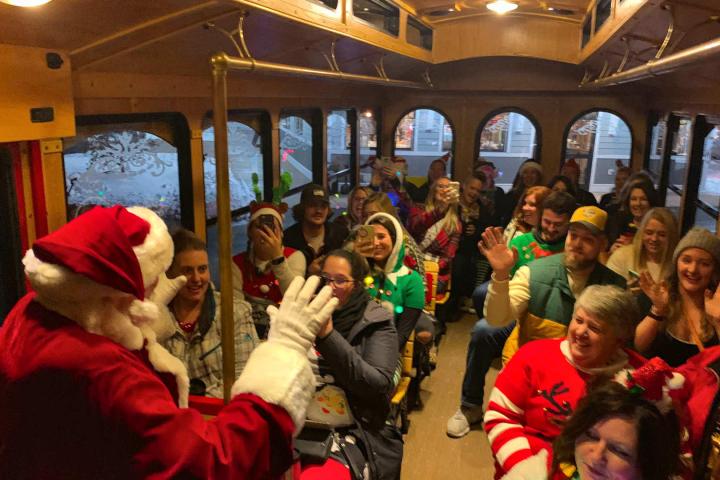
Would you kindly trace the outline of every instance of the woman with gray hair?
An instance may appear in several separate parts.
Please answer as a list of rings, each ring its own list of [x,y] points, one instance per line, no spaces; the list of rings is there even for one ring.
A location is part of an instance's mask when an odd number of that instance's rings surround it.
[[[496,477],[506,480],[531,478],[540,480],[547,479],[551,466],[553,439],[559,435],[565,421],[572,413],[578,401],[585,395],[587,383],[601,377],[610,377],[622,369],[634,369],[645,363],[645,358],[623,347],[631,341],[640,315],[634,296],[626,291],[612,285],[594,285],[586,288],[576,301],[566,338],[537,340],[523,346],[498,375],[484,419],[484,425],[496,462]]]

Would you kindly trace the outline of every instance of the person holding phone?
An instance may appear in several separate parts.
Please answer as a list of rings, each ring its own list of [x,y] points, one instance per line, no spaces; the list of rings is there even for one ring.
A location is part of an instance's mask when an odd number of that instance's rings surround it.
[[[644,216],[651,208],[660,206],[657,194],[651,179],[646,174],[639,172],[632,177],[625,186],[622,195],[622,201],[617,215],[613,215],[608,223],[607,232],[610,247],[608,252],[613,253],[622,246],[631,244],[636,233],[638,227]]]
[[[720,239],[704,228],[692,228],[680,241],[675,249],[672,259],[673,271],[668,280],[656,282],[647,271],[640,272],[639,286],[652,303],[650,311],[637,327],[635,338],[635,346],[639,352],[649,357],[658,356],[674,367],[681,365],[694,355],[708,347],[720,344],[720,290],[718,286],[720,278]]]
[[[436,261],[439,266],[437,293],[442,294],[447,290],[450,274],[451,264],[456,252],[462,231],[462,225],[458,214],[459,188],[448,177],[442,177],[435,181],[431,186],[423,208],[413,207],[410,211],[410,216],[408,220],[408,229],[418,242],[419,247],[425,255],[425,259]]]
[[[679,238],[679,233],[676,219],[670,210],[658,207],[650,209],[639,224],[638,233],[631,244],[620,247],[611,254],[606,266],[626,278],[629,288],[636,288],[641,272],[647,270],[655,282],[660,282],[669,276],[672,271],[672,256]]]
[[[259,203],[253,202],[250,207],[251,211],[250,221],[248,225],[248,250],[233,257],[233,286],[235,291],[244,295],[252,306],[254,322],[260,336],[263,338],[269,326],[269,320],[266,310],[269,305],[278,305],[293,279],[298,276],[305,277],[306,259],[302,252],[293,248],[283,245],[282,216],[287,208],[286,204]]]

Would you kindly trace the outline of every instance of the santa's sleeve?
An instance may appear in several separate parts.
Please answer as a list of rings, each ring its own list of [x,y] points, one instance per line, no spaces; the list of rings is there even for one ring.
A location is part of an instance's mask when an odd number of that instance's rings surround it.
[[[125,435],[133,451],[133,469],[136,477],[157,479],[186,478],[216,479],[221,478],[265,479],[278,478],[292,463],[292,438],[295,424],[284,408],[269,403],[254,394],[247,393],[236,395],[212,420],[206,420],[195,410],[178,408],[168,390],[155,374],[140,363],[121,358],[105,367],[90,384],[90,392],[112,431],[119,435]]]
[[[531,362],[526,349],[521,349],[504,368],[497,377],[495,385],[491,393],[488,406],[484,418],[484,426],[495,459],[505,472],[509,471],[518,463],[533,456],[529,441],[524,435],[525,419],[525,405],[533,390]]]

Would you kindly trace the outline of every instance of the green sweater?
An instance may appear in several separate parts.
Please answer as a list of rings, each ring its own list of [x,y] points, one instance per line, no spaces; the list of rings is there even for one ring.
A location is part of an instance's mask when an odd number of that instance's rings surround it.
[[[509,247],[517,249],[518,255],[518,259],[514,267],[511,272],[511,277],[521,267],[539,258],[550,256],[563,251],[565,243],[564,240],[553,243],[548,243],[541,240],[533,231],[521,235],[515,238],[510,242]]]

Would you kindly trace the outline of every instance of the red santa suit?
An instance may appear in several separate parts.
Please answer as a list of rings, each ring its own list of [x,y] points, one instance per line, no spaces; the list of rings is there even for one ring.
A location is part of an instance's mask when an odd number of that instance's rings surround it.
[[[0,479],[209,478],[267,479],[279,477],[291,464],[293,432],[301,427],[314,382],[310,366],[301,352],[310,343],[284,337],[281,330],[252,354],[244,372],[234,385],[232,399],[213,420],[206,420],[195,410],[178,407],[187,404],[187,374],[183,365],[156,341],[165,317],[149,292],[159,295],[169,287],[163,273],[171,261],[172,243],[162,220],[147,209],[96,208],[36,243],[24,259],[27,275],[36,292],[26,295],[11,312],[0,330]],[[313,334],[301,324],[298,331],[310,338]]]
[[[534,340],[522,347],[500,373],[493,388],[484,418],[484,425],[496,463],[496,479],[501,477],[523,461],[529,459],[543,450],[547,450],[547,471],[550,471],[552,456],[552,441],[560,434],[564,422],[572,413],[577,403],[585,394],[587,382],[597,374],[611,375],[623,368],[640,367],[646,360],[635,352],[625,350],[607,367],[590,372],[581,370],[572,363],[567,340],[563,339]]]

